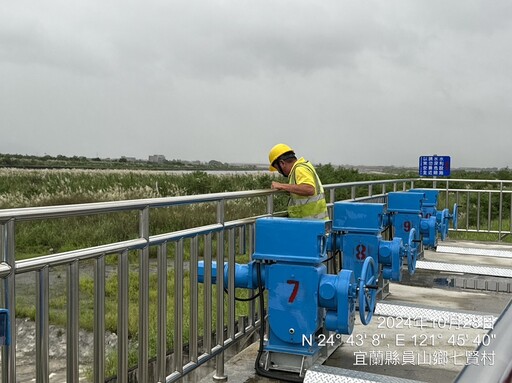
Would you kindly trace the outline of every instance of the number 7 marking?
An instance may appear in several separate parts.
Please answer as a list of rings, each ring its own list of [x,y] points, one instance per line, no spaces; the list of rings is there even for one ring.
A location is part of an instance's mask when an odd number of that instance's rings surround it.
[[[288,280],[287,283],[289,284],[293,284],[294,286],[293,290],[290,296],[288,301],[289,303],[293,303],[297,295],[299,287],[299,281],[292,280]]]

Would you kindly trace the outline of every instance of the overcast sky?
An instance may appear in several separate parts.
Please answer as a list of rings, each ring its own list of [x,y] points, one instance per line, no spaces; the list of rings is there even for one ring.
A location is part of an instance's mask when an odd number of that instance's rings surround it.
[[[417,166],[419,156],[433,154],[452,156],[452,167],[512,167],[512,2],[508,0],[251,0],[145,0],[18,0],[0,2],[0,152],[20,154],[147,158],[150,154],[163,154],[168,159],[266,163],[269,149],[277,142],[287,142],[300,155],[316,163]]]

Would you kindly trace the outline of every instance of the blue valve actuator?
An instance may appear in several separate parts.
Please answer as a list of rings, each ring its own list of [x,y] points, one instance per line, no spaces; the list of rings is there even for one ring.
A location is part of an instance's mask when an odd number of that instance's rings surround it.
[[[344,334],[351,334],[354,327],[355,302],[357,294],[355,279],[354,274],[351,270],[341,270],[338,275],[323,275],[320,280],[319,289],[319,306],[326,308],[325,327],[328,330]]]
[[[236,263],[234,264],[235,272],[235,288],[258,289],[258,275],[256,267],[257,267],[256,263],[253,261],[247,264],[240,264]],[[205,265],[203,261],[198,261],[198,283],[204,283],[205,271]],[[211,279],[212,285],[217,283],[218,268],[216,262],[212,262]],[[265,264],[260,264],[260,275],[262,287],[265,287],[266,268]],[[229,275],[228,264],[226,261],[223,266],[224,278],[224,285],[227,286],[228,279]]]

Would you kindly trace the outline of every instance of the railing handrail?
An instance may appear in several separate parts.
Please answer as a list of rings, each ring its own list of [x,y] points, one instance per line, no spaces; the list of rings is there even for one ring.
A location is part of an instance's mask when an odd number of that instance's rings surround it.
[[[209,236],[210,247],[213,235],[217,236],[217,261],[226,259],[222,242],[229,237],[228,263],[232,266],[234,262],[234,229],[252,225],[257,218],[271,215],[278,216],[286,213],[274,211],[273,196],[285,192],[268,189],[193,195],[66,205],[17,208],[0,210],[0,263],[0,277],[4,284],[4,300],[10,308],[14,309],[15,291],[14,275],[36,271],[44,299],[41,304],[43,309],[38,322],[44,329],[47,325],[47,314],[48,267],[67,264],[69,275],[78,274],[77,262],[92,258],[96,262],[94,269],[100,281],[95,297],[101,305],[104,300],[101,296],[104,291],[104,255],[117,254],[120,268],[126,273],[128,251],[137,250],[141,251],[140,275],[145,287],[140,299],[147,301],[149,267],[147,263],[149,247],[157,247],[159,251],[159,261],[164,258],[160,253],[171,242],[176,243],[180,253],[175,256],[175,270],[182,270],[183,254],[183,240],[194,241],[200,236]],[[134,239],[42,256],[24,260],[15,261],[15,222],[113,213],[139,210],[139,236]],[[458,203],[460,194],[469,202],[469,193],[478,193],[478,209],[480,209],[480,193],[500,193],[499,219],[501,224],[497,232],[488,227],[487,233],[507,234],[512,234],[512,229],[503,231],[501,225],[504,195],[508,198],[512,191],[503,189],[503,185],[511,185],[512,181],[487,180],[413,178],[395,179],[349,182],[324,185],[324,189],[330,192],[329,207],[334,203],[337,190],[344,189],[351,191],[350,201],[379,200],[386,197],[387,193],[397,189],[396,184],[402,184],[404,190],[415,186],[415,182],[426,181],[432,183],[432,187],[446,194],[446,203],[450,194]],[[201,203],[217,203],[217,220],[209,224],[161,234],[149,235],[149,209],[197,204]],[[240,218],[226,222],[224,201],[258,197],[267,197],[266,213],[256,216]],[[208,348],[210,354],[184,366],[176,366],[177,370],[164,381],[175,381],[205,360],[220,356],[219,361],[223,361],[222,351],[231,344],[240,334],[234,334],[234,318],[228,317],[229,333],[227,339],[221,338],[218,344]],[[15,377],[8,371],[15,370],[15,348],[11,345],[7,354],[4,349],[2,363],[9,376],[3,376],[3,382],[15,382]],[[450,188],[449,185],[457,182],[498,184],[501,188],[485,190]],[[127,335],[124,321],[119,327],[124,335],[119,336],[123,346],[120,359],[123,363],[121,370],[125,368]],[[104,346],[100,335],[95,335],[95,341],[98,345],[98,371],[103,368]],[[39,356],[36,366],[48,364],[48,356],[43,342],[39,347]],[[69,356],[70,376],[77,374],[77,364],[75,356]],[[77,344],[77,327],[75,324],[70,333],[72,352]],[[77,290],[76,281],[68,280],[71,299],[76,299]],[[162,361],[166,356],[159,353],[160,375],[165,373]],[[217,307],[223,307],[222,288],[217,298]],[[138,357],[147,360],[147,345],[139,348],[144,352]],[[147,329],[141,328],[142,340],[147,343]],[[77,315],[74,307],[69,315],[70,320],[76,320]],[[258,323],[253,311],[250,320],[253,327]],[[166,287],[166,277],[159,274],[160,283]],[[190,262],[192,268],[197,259],[197,250]],[[95,323],[100,331],[104,325],[100,319]],[[231,281],[227,284],[228,291],[233,292],[234,288]],[[230,313],[234,310],[234,302],[229,301]],[[219,287],[223,286],[223,278],[219,275]],[[40,374],[46,374],[47,367],[43,366]],[[176,343],[175,352],[179,349],[181,343]],[[468,224],[465,231],[473,231]],[[244,246],[252,241],[244,239]],[[489,221],[491,215],[489,194]],[[213,257],[210,248],[209,261]],[[223,323],[223,311],[219,320]],[[147,370],[143,370],[142,375],[147,375]],[[222,326],[216,329],[222,333]],[[124,295],[120,302],[127,300]],[[373,188],[382,184],[382,188]],[[198,354],[195,348],[192,354]],[[104,313],[99,311],[99,318]],[[386,185],[392,185],[389,190]]]
[[[280,192],[269,189],[261,189],[259,190],[213,193],[193,195],[152,198],[117,201],[112,201],[88,203],[68,205],[61,205],[0,209],[0,223],[5,222],[15,217],[17,221],[51,218],[58,218],[73,215],[84,215],[143,209],[147,207],[153,208],[212,202],[244,198],[268,196]],[[488,183],[503,183],[512,184],[512,180],[451,179],[411,178],[401,179],[397,179],[360,181],[352,182],[329,184],[323,186],[325,190],[373,185],[414,182],[420,181]],[[470,189],[449,189],[453,191],[473,191]],[[492,190],[482,190],[485,191],[494,191]]]
[[[400,178],[398,179],[379,180],[359,181],[340,183],[330,184],[324,185],[324,189],[328,189],[348,187],[357,186],[365,186],[370,185],[389,184],[397,183],[412,182],[420,180],[422,179],[418,178]]]
[[[115,212],[119,211],[138,210],[146,208],[153,208],[212,202],[244,198],[267,196],[277,192],[273,190],[261,189],[262,190],[230,192],[168,197],[115,201],[100,202],[79,204],[16,208],[6,209],[0,210],[0,224],[14,218],[18,221],[51,218],[59,218],[67,216],[73,216]]]
[[[499,180],[471,179],[467,179],[461,178],[463,179],[449,178],[435,178],[437,179],[427,178],[422,177],[415,180],[422,181],[426,181],[433,182],[433,181],[445,183],[446,182],[458,182],[479,183],[505,183],[512,184],[512,180]]]

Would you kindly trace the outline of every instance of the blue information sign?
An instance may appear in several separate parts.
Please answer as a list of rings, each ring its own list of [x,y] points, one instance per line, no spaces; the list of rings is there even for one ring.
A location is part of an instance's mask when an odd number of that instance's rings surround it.
[[[3,309],[0,309],[0,346],[6,346],[10,345],[11,338],[10,333],[10,328],[9,311],[6,309],[1,308]]]
[[[450,156],[440,156],[435,155],[431,156],[423,156],[419,157],[419,176],[450,176],[450,164],[451,160]]]

